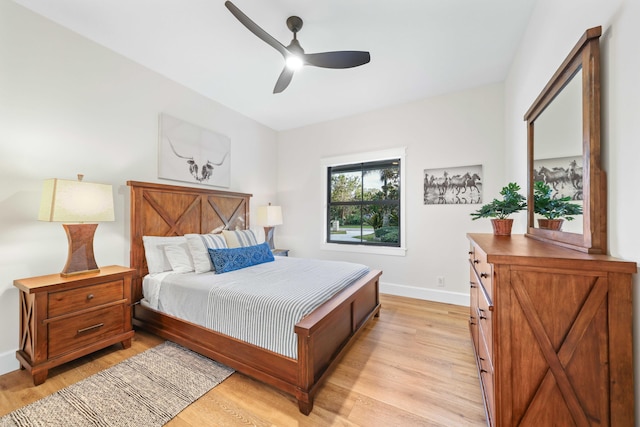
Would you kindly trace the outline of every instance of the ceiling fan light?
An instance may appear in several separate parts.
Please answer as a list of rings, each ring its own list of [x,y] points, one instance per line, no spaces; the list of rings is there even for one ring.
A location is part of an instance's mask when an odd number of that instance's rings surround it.
[[[293,55],[289,55],[286,60],[286,66],[291,70],[299,70],[304,65],[304,61],[299,56]]]

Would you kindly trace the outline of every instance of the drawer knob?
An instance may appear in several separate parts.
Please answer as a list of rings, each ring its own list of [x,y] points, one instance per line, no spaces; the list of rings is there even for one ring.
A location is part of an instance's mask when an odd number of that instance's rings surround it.
[[[475,282],[471,281],[470,282],[470,287],[472,288],[476,288],[476,286]]]
[[[482,278],[487,278],[490,276],[486,273],[481,273],[480,276]]]
[[[480,263],[481,262],[477,259],[475,259],[472,261],[476,264]]]
[[[92,300],[94,298],[94,294],[88,294],[87,296],[87,300]]]

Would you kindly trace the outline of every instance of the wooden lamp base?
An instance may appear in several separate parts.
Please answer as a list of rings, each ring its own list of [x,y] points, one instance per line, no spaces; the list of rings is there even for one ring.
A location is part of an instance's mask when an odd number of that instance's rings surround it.
[[[274,251],[274,227],[272,226],[266,226],[268,227],[264,227],[265,236],[265,240],[268,244],[270,249]]]
[[[95,261],[93,249],[93,238],[98,224],[62,224],[66,232],[68,240],[68,256],[66,264],[60,274],[64,277],[87,273],[94,273],[100,271]]]

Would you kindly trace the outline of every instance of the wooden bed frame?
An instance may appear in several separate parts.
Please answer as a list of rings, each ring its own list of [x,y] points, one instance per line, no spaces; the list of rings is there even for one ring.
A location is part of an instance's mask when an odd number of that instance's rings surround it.
[[[287,393],[297,399],[300,411],[307,416],[311,411],[318,386],[336,364],[365,324],[374,317],[379,316],[379,278],[382,272],[375,269],[333,297],[295,325],[298,342],[298,359],[293,359],[146,307],[139,303],[142,297],[142,279],[148,272],[144,252],[142,236],[171,236],[192,233],[204,234],[215,229],[245,229],[249,227],[249,203],[251,194],[128,181],[127,185],[131,187],[131,241],[130,266],[136,270],[133,281],[133,325],[184,346]]]

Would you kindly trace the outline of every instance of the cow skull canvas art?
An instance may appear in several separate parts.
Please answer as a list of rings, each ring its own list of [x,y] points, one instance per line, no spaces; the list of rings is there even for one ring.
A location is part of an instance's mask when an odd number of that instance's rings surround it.
[[[230,187],[230,141],[228,137],[163,113],[160,117],[159,170],[159,178],[198,183],[222,187]]]

